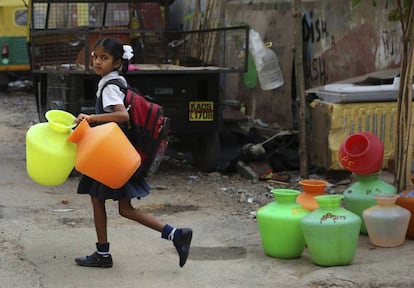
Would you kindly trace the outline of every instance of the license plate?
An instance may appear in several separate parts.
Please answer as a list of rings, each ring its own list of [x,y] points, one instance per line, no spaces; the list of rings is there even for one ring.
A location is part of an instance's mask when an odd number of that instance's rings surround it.
[[[189,121],[213,121],[214,119],[214,102],[212,101],[190,101],[189,104]]]

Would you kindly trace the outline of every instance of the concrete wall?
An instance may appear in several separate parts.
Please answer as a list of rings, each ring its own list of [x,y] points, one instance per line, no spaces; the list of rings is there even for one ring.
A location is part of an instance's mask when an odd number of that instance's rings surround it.
[[[400,61],[401,45],[399,41],[401,33],[399,22],[389,22],[387,18],[388,14],[395,5],[394,1],[388,1],[388,7],[385,0],[377,0],[377,7],[372,6],[372,1],[364,0],[360,7],[353,14],[351,0],[302,0],[304,15],[302,25],[304,40],[304,52],[306,88],[317,87],[325,84],[391,67],[399,67]],[[273,43],[272,49],[277,53],[286,84],[280,88],[270,91],[263,91],[258,87],[251,89],[244,87],[241,75],[226,75],[224,83],[225,98],[239,101],[245,104],[249,115],[262,120],[272,126],[277,126],[288,129],[295,126],[294,112],[295,106],[294,77],[294,30],[291,1],[283,0],[253,1],[227,0],[226,21],[227,25],[244,23],[249,25],[261,34],[262,38]]]

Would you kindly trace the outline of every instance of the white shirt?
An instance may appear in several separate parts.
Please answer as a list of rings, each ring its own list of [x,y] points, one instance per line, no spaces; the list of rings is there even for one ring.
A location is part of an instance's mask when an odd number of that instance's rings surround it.
[[[125,95],[116,84],[106,86],[102,94],[102,100],[103,108],[105,112],[113,112],[112,106],[115,105],[124,104],[124,99]],[[98,84],[98,89],[96,94],[96,98],[100,96],[102,88],[107,81],[114,79],[118,79],[127,86],[127,81],[123,76],[119,75],[118,71],[113,71],[102,77]]]

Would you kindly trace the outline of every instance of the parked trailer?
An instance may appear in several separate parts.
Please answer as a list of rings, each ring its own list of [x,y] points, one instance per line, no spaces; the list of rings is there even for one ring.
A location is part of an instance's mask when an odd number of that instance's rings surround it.
[[[126,76],[130,85],[138,88],[142,94],[150,95],[158,103],[164,106],[165,114],[171,118],[171,136],[190,148],[196,165],[205,171],[212,171],[216,168],[220,152],[220,138],[221,118],[220,103],[221,96],[220,81],[222,73],[240,73],[246,70],[246,60],[240,58],[240,52],[247,48],[248,36],[248,26],[243,26],[191,31],[169,31],[161,23],[166,23],[165,18],[168,14],[168,5],[162,5],[167,1],[109,1],[105,0],[93,1],[33,0],[31,5],[32,17],[31,29],[32,61],[32,70],[39,114],[43,121],[45,111],[52,109],[60,109],[68,111],[75,115],[81,112],[90,113],[94,110],[96,88],[99,78],[92,69],[90,54],[92,45],[101,37],[116,37],[133,46],[136,55]]]

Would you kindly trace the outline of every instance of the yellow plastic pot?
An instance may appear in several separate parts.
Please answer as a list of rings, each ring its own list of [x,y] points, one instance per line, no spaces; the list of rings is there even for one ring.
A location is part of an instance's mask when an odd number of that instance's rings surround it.
[[[49,110],[45,115],[48,122],[36,124],[29,128],[26,134],[26,167],[28,175],[31,179],[39,184],[47,186],[56,186],[65,182],[74,167],[76,155],[76,145],[67,140],[68,136],[72,133],[72,128],[76,125],[74,122],[75,116],[67,112],[60,110]]]

